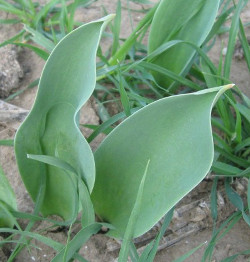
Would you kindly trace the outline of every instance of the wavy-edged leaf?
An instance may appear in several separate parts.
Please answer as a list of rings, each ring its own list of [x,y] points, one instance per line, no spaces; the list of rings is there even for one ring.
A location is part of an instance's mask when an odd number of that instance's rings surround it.
[[[19,129],[15,138],[15,149],[19,170],[26,187],[33,200],[35,200],[39,190],[41,178],[46,175],[46,189],[44,201],[41,210],[44,215],[55,214],[59,215],[66,220],[71,219],[74,213],[74,194],[75,188],[72,184],[71,180],[77,180],[74,176],[70,177],[65,174],[63,170],[27,158],[27,154],[40,155],[46,155],[59,158],[72,166],[83,180],[91,193],[94,184],[95,176],[95,168],[93,155],[89,145],[77,127],[76,116],[79,110],[91,95],[95,87],[96,73],[95,65],[96,53],[101,33],[104,27],[113,16],[106,17],[78,28],[64,38],[56,47],[50,56],[43,71],[36,100],[32,110],[22,125]]]
[[[102,219],[112,224],[117,229],[109,232],[115,237],[123,238],[134,204],[144,169],[148,159],[150,159],[150,164],[145,181],[140,213],[137,221],[144,221],[136,224],[134,238],[147,231],[185,195],[202,180],[210,169],[213,159],[213,144],[211,128],[211,110],[214,103],[221,94],[232,85],[200,91],[196,93],[169,97],[154,102],[130,116],[108,135],[95,153],[96,169],[96,182],[91,196],[95,210]]]
[[[14,225],[14,221],[12,217],[6,210],[12,211],[17,210],[16,198],[14,192],[9,183],[7,179],[1,166],[0,164],[0,203],[1,201],[0,210],[0,227],[5,227],[5,226],[9,227],[13,227]]]
[[[162,0],[159,5],[156,11],[153,19],[149,36],[149,54],[151,53],[164,43],[173,40],[182,40],[191,42],[199,47],[206,38],[210,31],[214,23],[218,9],[220,0],[212,0],[208,1],[202,0]],[[166,51],[154,60],[154,63],[178,74],[185,74],[189,67],[195,53],[194,49],[185,45],[181,45],[172,48]],[[159,73],[153,73],[154,77],[161,86],[168,87],[174,82],[167,77]]]

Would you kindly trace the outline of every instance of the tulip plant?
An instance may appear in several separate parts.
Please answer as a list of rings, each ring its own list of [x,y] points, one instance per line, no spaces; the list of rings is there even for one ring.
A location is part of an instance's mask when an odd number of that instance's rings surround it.
[[[64,221],[62,225],[73,225],[81,211],[82,228],[75,237],[64,246],[38,234],[19,230],[22,240],[31,237],[48,244],[56,250],[57,254],[52,261],[69,261],[74,258],[80,261],[87,261],[79,256],[78,251],[83,244],[104,225],[109,229],[107,235],[122,240],[119,262],[126,261],[131,251],[132,240],[150,230],[165,214],[167,221],[173,212],[173,207],[187,194],[205,178],[215,161],[213,134],[211,124],[211,113],[214,106],[220,111],[222,107],[222,99],[230,101],[232,84],[224,84],[216,86],[217,81],[205,74],[208,88],[202,88],[185,77],[195,61],[197,52],[203,57],[203,68],[211,71],[215,70],[200,47],[205,42],[209,42],[221,0],[162,0],[146,19],[151,20],[147,56],[136,63],[148,70],[154,80],[155,87],[160,86],[169,94],[173,94],[182,83],[194,88],[195,92],[164,96],[139,108],[130,108],[125,90],[121,85],[119,90],[127,118],[108,134],[94,153],[87,140],[80,132],[78,118],[80,110],[94,92],[96,85],[96,56],[102,32],[115,16],[110,15],[98,20],[81,26],[66,35],[55,47],[49,56],[42,73],[36,99],[31,111],[18,130],[14,142],[16,158],[21,177],[35,205],[35,217],[40,213],[45,217],[52,215],[60,216]],[[15,198],[0,168],[0,174],[5,191],[0,190],[0,227],[12,227],[18,223],[11,215],[16,208]],[[153,261],[159,238],[148,245],[141,257],[133,258],[137,261]],[[128,40],[109,61],[109,65],[121,69],[121,62],[125,56],[120,52],[131,47]],[[9,261],[12,261],[21,248],[20,243]],[[124,71],[133,70],[134,65],[129,64]],[[179,10],[179,15],[173,20],[174,10]],[[7,232],[18,234],[14,229],[8,229]],[[238,115],[240,109],[234,107]],[[110,70],[104,66],[101,70]],[[0,229],[1,233],[7,229]]]

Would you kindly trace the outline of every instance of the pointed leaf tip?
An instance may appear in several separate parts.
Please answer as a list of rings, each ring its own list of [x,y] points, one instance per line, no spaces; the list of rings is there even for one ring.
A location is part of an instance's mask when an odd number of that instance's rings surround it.
[[[35,103],[29,115],[18,130],[15,139],[15,150],[18,167],[24,183],[33,200],[37,199],[42,179],[47,177],[45,197],[42,204],[41,211],[44,216],[54,214],[58,215],[67,220],[73,219],[75,212],[75,191],[76,177],[72,174],[68,175],[65,171],[54,166],[30,159],[32,155],[42,155],[55,157],[69,165],[75,169],[77,174],[83,181],[91,193],[95,179],[95,167],[94,158],[90,147],[86,140],[81,133],[76,123],[76,117],[78,112],[83,105],[90,97],[95,87],[96,79],[96,54],[102,32],[105,26],[115,15],[110,15],[103,18],[81,26],[74,30],[63,38],[54,49],[49,57],[43,70]]]
[[[96,182],[91,196],[96,213],[105,221],[110,223],[117,228],[109,233],[114,237],[123,238],[130,215],[135,203],[136,196],[142,180],[142,175],[145,168],[145,163],[150,160],[145,181],[139,217],[135,229],[134,237],[141,235],[148,230],[182,198],[202,180],[210,170],[214,154],[211,123],[211,109],[218,96],[233,85],[208,89],[196,93],[173,96],[159,100],[138,111],[124,121],[106,137],[95,153],[96,171]]]

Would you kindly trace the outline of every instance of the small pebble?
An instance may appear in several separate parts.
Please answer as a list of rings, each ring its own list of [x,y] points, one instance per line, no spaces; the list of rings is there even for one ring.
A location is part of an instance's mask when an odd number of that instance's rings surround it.
[[[102,226],[101,231],[103,232],[107,232],[108,230],[108,228],[104,226]]]
[[[219,205],[220,206],[224,206],[225,204],[225,202],[220,192],[218,192],[217,195],[217,201]]]
[[[225,48],[227,47],[223,48],[222,53],[223,56],[225,56],[227,52],[227,48]]]
[[[208,208],[208,204],[204,201],[203,201],[198,205],[202,208]]]

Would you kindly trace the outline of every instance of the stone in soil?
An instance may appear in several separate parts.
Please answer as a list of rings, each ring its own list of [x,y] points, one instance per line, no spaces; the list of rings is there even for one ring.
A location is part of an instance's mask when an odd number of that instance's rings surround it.
[[[19,86],[19,82],[20,80],[23,76],[23,71],[18,61],[17,60],[17,50],[15,47],[11,46],[7,46],[0,48],[0,97],[3,98],[8,97],[12,90],[17,88]]]

